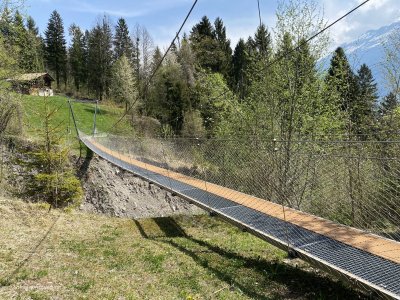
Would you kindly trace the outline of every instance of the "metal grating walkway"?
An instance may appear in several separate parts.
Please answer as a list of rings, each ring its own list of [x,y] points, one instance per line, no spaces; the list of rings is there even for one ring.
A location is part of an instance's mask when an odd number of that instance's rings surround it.
[[[325,236],[242,205],[202,189],[197,188],[191,185],[158,173],[152,172],[144,168],[134,165],[103,151],[87,138],[81,138],[82,142],[95,153],[114,164],[170,191],[209,211],[214,212],[229,221],[278,247],[287,250],[289,245],[301,258],[315,264],[322,268],[334,273],[345,279],[353,281],[373,290],[380,292],[384,297],[400,299],[400,264],[359,249]]]

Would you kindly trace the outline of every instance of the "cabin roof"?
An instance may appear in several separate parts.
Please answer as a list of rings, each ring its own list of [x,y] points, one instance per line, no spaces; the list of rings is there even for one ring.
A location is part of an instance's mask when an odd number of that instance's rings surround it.
[[[47,77],[51,80],[49,81],[54,81],[54,79],[47,73],[24,73],[26,74],[21,74],[14,77],[13,79],[14,81],[18,81],[22,82],[25,81],[32,81],[38,79],[42,77]]]

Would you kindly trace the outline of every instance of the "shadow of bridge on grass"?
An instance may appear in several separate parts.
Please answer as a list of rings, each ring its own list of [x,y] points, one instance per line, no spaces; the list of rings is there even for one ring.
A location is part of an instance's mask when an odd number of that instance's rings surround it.
[[[254,299],[285,299],[290,298],[325,299],[368,299],[365,295],[361,294],[326,276],[312,271],[307,271],[298,267],[290,265],[276,259],[269,261],[260,257],[254,257],[254,253],[238,253],[224,248],[211,242],[188,235],[175,219],[171,217],[149,219],[157,226],[148,229],[143,223],[150,220],[134,220],[135,225],[143,238],[153,240],[170,246],[193,259],[197,264],[215,275],[218,279],[227,283],[232,291],[236,290]]]

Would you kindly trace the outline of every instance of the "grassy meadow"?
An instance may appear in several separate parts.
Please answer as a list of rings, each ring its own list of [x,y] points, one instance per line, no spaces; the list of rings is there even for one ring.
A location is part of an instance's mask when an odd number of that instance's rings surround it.
[[[107,217],[79,212],[68,212],[57,210],[49,210],[46,204],[28,204],[21,201],[0,198],[0,226],[2,230],[0,237],[0,299],[32,299],[36,300],[55,299],[330,299],[359,299],[363,297],[330,277],[297,260],[287,261],[285,253],[254,237],[218,219],[207,216],[185,216],[136,220]]]
[[[43,117],[45,114],[45,97],[25,95],[22,96],[23,116],[23,123],[25,134],[30,137],[37,136],[43,123]],[[97,120],[97,132],[108,132],[111,128],[115,133],[116,129],[120,133],[130,132],[131,128],[129,124],[125,119],[118,124],[117,128],[112,127],[124,113],[124,109],[108,103],[98,105]],[[49,108],[57,110],[52,120],[52,124],[62,132],[67,133],[69,128],[72,135],[75,136],[75,130],[69,109],[68,98],[64,96],[57,95],[52,97],[48,97]],[[93,127],[95,104],[90,102],[78,102],[72,101],[73,108],[78,127],[82,131],[89,134],[93,132]]]

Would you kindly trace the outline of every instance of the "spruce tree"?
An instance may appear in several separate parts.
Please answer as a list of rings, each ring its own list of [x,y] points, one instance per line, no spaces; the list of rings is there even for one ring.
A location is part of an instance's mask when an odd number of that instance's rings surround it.
[[[113,40],[115,60],[118,60],[121,56],[125,55],[125,56],[130,62],[132,67],[136,66],[135,65],[136,55],[134,45],[129,33],[128,27],[124,18],[120,18],[115,28],[115,35]]]
[[[26,23],[27,23],[27,30],[35,36],[38,36],[39,34],[39,30],[37,26],[36,27],[36,22],[34,20],[31,16],[28,16]]]
[[[391,114],[394,110],[399,104],[395,94],[392,92],[389,93],[389,94],[384,97],[380,105],[379,111],[381,116],[385,116]]]
[[[49,69],[55,73],[57,88],[61,87],[60,86],[60,80],[63,79],[66,83],[66,66],[67,60],[66,43],[65,39],[64,32],[63,22],[58,12],[54,10],[51,15],[48,24],[47,29],[45,32],[45,53],[46,63]]]
[[[377,106],[377,85],[375,82],[371,71],[367,65],[363,64],[358,71],[357,75],[358,87],[358,95],[357,100],[353,108],[352,115],[353,121],[358,128],[358,132],[364,134],[370,132],[372,126],[374,122],[375,114]]]
[[[359,90],[357,78],[351,68],[347,58],[342,47],[338,47],[335,51],[332,57],[326,80],[328,87],[336,91],[339,97],[339,105],[342,111],[346,112],[348,116],[348,129],[352,132],[354,118],[352,117],[359,95]]]
[[[214,72],[221,72],[228,77],[229,71],[230,58],[227,59],[228,55],[230,57],[229,51],[231,51],[229,43],[230,43],[226,38],[226,31],[221,19],[217,18],[216,23],[218,27],[218,33],[205,15],[199,23],[192,27],[189,39],[196,58],[197,63],[199,67]]]
[[[258,54],[259,58],[264,59],[262,60],[266,61],[270,58],[272,50],[271,49],[272,40],[271,42],[271,36],[266,26],[262,23],[263,24],[259,25],[256,31],[254,38],[254,42],[253,47],[254,45],[255,50]]]
[[[180,64],[184,73],[187,82],[190,87],[193,87],[195,84],[195,57],[191,47],[188,40],[186,36],[184,36],[181,43],[181,46],[178,53],[178,61]]]
[[[243,99],[245,95],[246,87],[246,75],[245,71],[248,61],[246,50],[246,44],[244,40],[240,39],[235,48],[232,59],[233,68],[232,69],[232,74],[233,82],[232,87],[234,91],[238,91],[240,98]]]
[[[221,18],[217,17],[214,23],[215,31],[215,37],[217,41],[219,46],[219,50],[221,53],[221,64],[219,68],[219,72],[224,75],[225,79],[229,82],[233,81],[230,76],[232,72],[232,49],[230,45],[230,41],[227,37],[226,32],[226,28]]]
[[[152,60],[152,73],[153,73],[158,65],[161,61],[162,57],[163,56],[159,47],[157,46],[155,49]]]
[[[71,74],[74,80],[74,84],[77,91],[79,91],[82,85],[86,80],[86,69],[85,44],[84,35],[80,28],[76,25],[72,24],[69,30],[71,38],[72,36],[71,45],[69,51],[69,61]]]
[[[14,33],[13,28],[13,16],[11,10],[7,7],[6,6],[2,12],[1,11],[0,22],[0,32],[9,46],[13,46],[14,43],[13,38]]]
[[[190,39],[198,42],[202,39],[207,37],[213,39],[215,38],[215,34],[214,29],[210,21],[207,16],[203,16],[200,22],[198,23],[193,27],[190,35]]]
[[[113,59],[112,42],[112,35],[110,23],[107,17],[105,15],[102,20],[91,30],[88,42],[88,81],[89,87],[96,97],[101,100],[106,96],[108,96],[109,92],[111,77],[111,71]]]

